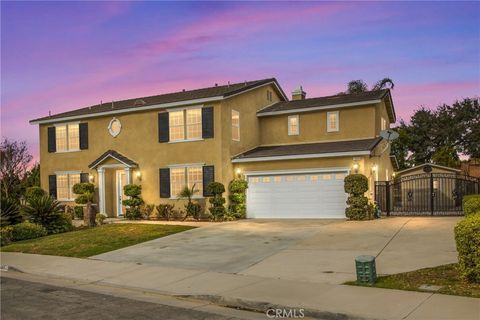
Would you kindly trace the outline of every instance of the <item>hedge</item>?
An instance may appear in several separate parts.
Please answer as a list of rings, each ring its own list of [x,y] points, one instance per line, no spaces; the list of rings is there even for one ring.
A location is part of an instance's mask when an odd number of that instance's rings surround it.
[[[468,216],[474,214],[480,214],[480,195],[468,195],[463,197],[462,202],[462,206],[465,216]]]
[[[454,229],[456,245],[457,247],[459,263],[459,269],[462,276],[467,281],[475,283],[480,283],[480,214],[475,214],[469,216],[457,223]]]

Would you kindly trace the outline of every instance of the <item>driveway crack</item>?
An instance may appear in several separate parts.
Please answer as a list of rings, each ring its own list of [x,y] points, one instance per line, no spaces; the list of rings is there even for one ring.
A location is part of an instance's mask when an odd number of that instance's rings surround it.
[[[384,246],[376,256],[377,259],[379,256],[393,240],[400,232],[404,228],[407,223],[408,223],[412,220],[411,218],[404,222],[403,224],[395,233]]]

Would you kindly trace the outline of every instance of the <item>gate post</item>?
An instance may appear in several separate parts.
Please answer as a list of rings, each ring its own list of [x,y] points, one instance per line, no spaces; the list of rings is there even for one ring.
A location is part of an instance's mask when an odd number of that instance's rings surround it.
[[[430,204],[431,216],[435,215],[434,214],[434,188],[433,173],[430,173]]]
[[[385,187],[386,205],[386,212],[387,216],[390,216],[390,185],[389,181],[386,181]]]

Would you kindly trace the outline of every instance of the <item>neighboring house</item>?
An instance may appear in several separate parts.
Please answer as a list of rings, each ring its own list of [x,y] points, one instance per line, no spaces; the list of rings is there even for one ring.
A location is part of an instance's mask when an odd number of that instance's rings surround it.
[[[99,211],[110,216],[123,215],[122,188],[127,183],[142,184],[142,197],[146,202],[156,204],[175,201],[183,186],[195,184],[198,198],[207,197],[206,186],[210,181],[218,181],[226,186],[237,176],[245,177],[249,183],[247,195],[247,216],[253,218],[343,218],[346,197],[343,187],[343,178],[351,172],[363,173],[369,178],[371,198],[375,180],[389,180],[393,172],[389,147],[379,136],[380,131],[389,128],[389,124],[395,122],[395,112],[389,90],[306,99],[306,93],[301,88],[293,92],[293,98],[290,102],[274,78],[160,95],[106,103],[32,120],[32,124],[39,124],[42,187],[63,202],[73,201],[72,185],[81,181],[92,181],[98,189]]]

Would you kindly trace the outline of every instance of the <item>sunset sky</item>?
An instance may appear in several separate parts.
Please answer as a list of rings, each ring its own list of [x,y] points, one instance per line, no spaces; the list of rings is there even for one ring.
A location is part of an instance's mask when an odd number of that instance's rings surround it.
[[[387,75],[395,81],[393,97],[398,116],[406,120],[418,106],[433,107],[459,99],[480,94],[480,2],[258,2],[176,2],[1,2],[1,136],[18,140],[26,140],[33,154],[38,157],[38,128],[28,123],[31,119],[85,106],[105,101],[118,100],[227,83],[273,77],[277,78],[287,94],[301,84],[309,97],[335,94],[344,89],[348,80],[363,79],[370,85]]]

